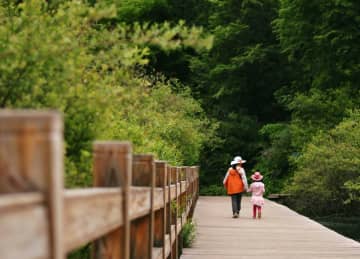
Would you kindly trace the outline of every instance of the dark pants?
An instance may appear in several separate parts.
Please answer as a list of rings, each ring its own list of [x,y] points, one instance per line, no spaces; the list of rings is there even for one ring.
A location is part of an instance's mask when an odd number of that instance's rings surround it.
[[[233,214],[235,213],[239,213],[241,208],[241,203],[242,193],[236,193],[238,194],[233,194],[231,195],[232,207]]]

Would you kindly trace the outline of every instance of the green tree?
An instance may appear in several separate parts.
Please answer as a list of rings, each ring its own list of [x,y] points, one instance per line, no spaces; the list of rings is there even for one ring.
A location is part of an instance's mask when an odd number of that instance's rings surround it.
[[[355,1],[340,1],[334,0],[328,1],[282,0],[280,3],[279,16],[274,22],[274,27],[279,37],[282,50],[288,57],[293,70],[298,71],[293,74],[292,83],[278,92],[279,98],[284,105],[291,111],[292,117],[291,128],[294,146],[300,151],[303,144],[308,142],[319,130],[329,130],[340,122],[345,115],[345,110],[358,107],[360,100],[358,88],[360,63],[359,56],[360,48],[358,43],[360,35],[358,29],[360,14],[360,4]]]
[[[278,5],[277,1],[268,0],[254,1],[230,0],[211,1],[213,5],[208,27],[210,32],[214,34],[214,45],[211,50],[192,60],[191,67],[196,75],[192,82],[192,88],[195,96],[200,99],[205,110],[213,119],[219,121],[218,137],[223,141],[209,142],[203,154],[202,167],[206,174],[202,178],[202,183],[220,182],[227,167],[233,156],[239,154],[249,160],[247,168],[251,169],[255,163],[262,146],[259,130],[266,123],[286,119],[286,113],[277,102],[273,94],[287,81],[286,66],[287,62],[285,57],[281,54],[277,39],[272,30],[271,21],[276,18]]]
[[[209,46],[211,39],[203,38],[201,29],[187,27],[182,23],[172,25],[168,24],[113,24],[112,20],[116,15],[116,8],[107,2],[93,5],[78,1],[64,1],[51,6],[45,1],[29,0],[18,3],[10,1],[0,3],[0,106],[8,108],[45,108],[58,109],[64,113],[65,121],[66,161],[66,178],[68,187],[90,184],[91,142],[96,139],[123,139],[133,141],[135,152],[149,152],[155,154],[156,158],[166,160],[174,164],[195,164],[206,136],[211,134],[207,120],[198,103],[184,90],[176,93],[171,90],[173,82],[157,77],[145,77],[140,73],[149,61],[149,45],[155,45],[165,49],[176,49],[187,45],[199,50]]]
[[[271,123],[273,124],[268,124],[261,128],[260,133],[263,138],[263,141],[257,164],[255,166],[255,170],[262,172],[266,186],[267,193],[281,193],[284,186],[289,182],[288,179],[292,171],[292,167],[289,159],[296,154],[295,150],[292,146],[291,129],[290,131],[289,123]]]
[[[347,86],[349,82],[359,82],[360,70],[360,48],[358,43],[360,38],[360,33],[358,29],[360,22],[360,4],[358,1],[344,0],[340,1],[336,0],[321,0],[317,1],[295,0],[280,0],[281,5],[279,12],[279,17],[275,22],[275,26],[279,36],[283,51],[287,53],[291,61],[297,64],[297,68],[301,71],[298,75],[297,80],[294,84],[301,89],[307,89],[314,87],[323,89]]]
[[[324,131],[317,134],[306,146],[303,153],[294,160],[297,166],[292,183],[286,190],[292,195],[292,204],[295,208],[304,213],[310,215],[327,215],[333,213],[347,213],[354,214],[360,212],[358,204],[359,198],[359,185],[360,147],[360,114],[359,110],[355,110],[350,116],[328,132]]]

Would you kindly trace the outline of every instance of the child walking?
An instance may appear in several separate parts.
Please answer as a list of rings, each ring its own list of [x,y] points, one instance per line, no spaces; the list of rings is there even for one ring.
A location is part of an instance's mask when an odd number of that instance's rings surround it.
[[[262,208],[263,204],[264,206],[264,201],[263,194],[265,191],[265,186],[263,182],[262,183],[263,176],[259,173],[261,172],[256,172],[250,177],[253,181],[250,186],[248,190],[248,192],[252,192],[251,202],[253,205],[253,217],[255,220],[257,214],[259,219],[261,218]]]

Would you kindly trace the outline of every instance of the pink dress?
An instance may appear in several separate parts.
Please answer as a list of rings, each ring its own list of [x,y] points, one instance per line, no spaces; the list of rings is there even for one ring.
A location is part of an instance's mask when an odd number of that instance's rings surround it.
[[[253,182],[250,186],[248,191],[253,193],[252,194],[251,201],[253,205],[262,206],[264,205],[264,201],[263,194],[265,191],[265,185],[261,182]]]

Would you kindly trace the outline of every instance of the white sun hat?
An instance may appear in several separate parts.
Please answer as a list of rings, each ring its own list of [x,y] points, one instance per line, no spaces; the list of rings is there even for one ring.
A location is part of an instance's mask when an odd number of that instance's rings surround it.
[[[246,163],[246,160],[243,160],[241,156],[236,156],[235,158],[234,156],[233,162],[232,160],[231,165],[239,164],[244,163]]]

